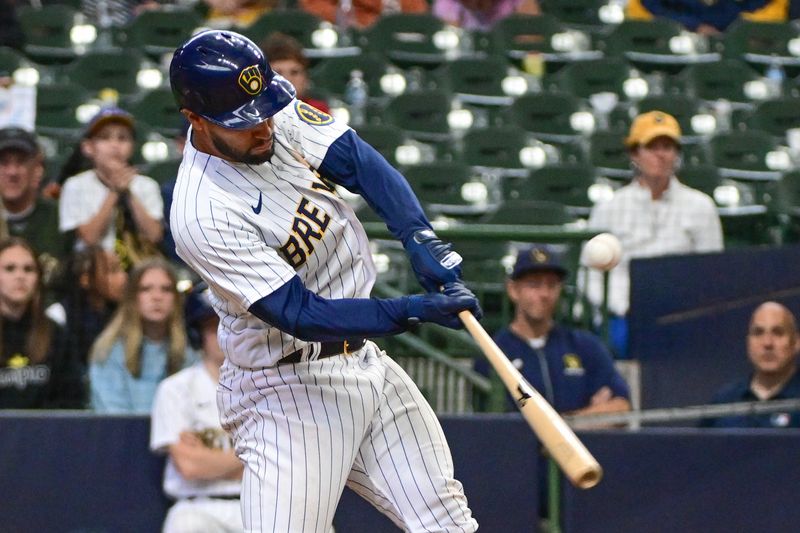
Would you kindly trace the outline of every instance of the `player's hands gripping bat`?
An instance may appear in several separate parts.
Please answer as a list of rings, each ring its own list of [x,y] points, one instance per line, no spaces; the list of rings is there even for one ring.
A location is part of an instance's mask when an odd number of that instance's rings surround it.
[[[460,281],[462,257],[452,249],[452,244],[441,241],[431,229],[423,229],[415,232],[405,240],[404,245],[416,277],[423,288],[430,293],[438,292],[440,287]]]
[[[408,310],[409,324],[415,324],[421,322],[432,322],[453,329],[460,329],[462,325],[458,313],[462,311],[473,314],[478,317],[482,317],[482,311],[475,295],[461,282],[445,285],[442,292],[434,292],[421,295],[409,296]]]

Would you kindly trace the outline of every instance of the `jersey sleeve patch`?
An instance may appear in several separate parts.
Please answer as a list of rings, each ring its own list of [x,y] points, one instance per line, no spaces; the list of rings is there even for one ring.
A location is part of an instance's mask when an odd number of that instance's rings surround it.
[[[334,122],[334,118],[330,115],[304,102],[297,100],[295,104],[295,110],[301,121],[314,126],[321,126],[330,124]]]

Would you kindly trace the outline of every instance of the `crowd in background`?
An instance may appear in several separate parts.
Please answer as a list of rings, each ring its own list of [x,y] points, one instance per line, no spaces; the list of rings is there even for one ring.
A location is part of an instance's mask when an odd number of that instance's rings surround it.
[[[188,342],[178,278],[195,279],[175,255],[168,223],[172,180],[161,185],[131,164],[136,140],[136,117],[114,105],[102,108],[88,123],[58,177],[45,175],[45,159],[35,133],[12,127],[0,129],[0,239],[0,408],[88,408],[107,413],[149,413],[159,382],[202,358]],[[544,11],[536,0],[439,0],[349,1],[301,0],[296,6],[333,23],[366,28],[387,12],[431,12],[449,24],[486,31],[499,20],[516,13],[534,15]],[[709,36],[723,31],[738,17],[778,21],[791,19],[797,4],[786,0],[736,2],[736,3],[629,1],[626,14],[635,20],[669,16],[690,30]],[[299,98],[326,112],[329,103],[312,95],[308,73],[309,63],[300,44],[288,35],[271,34],[260,42],[274,70],[294,83]],[[207,24],[218,27],[244,28],[266,12],[287,7],[287,3],[274,0],[205,0]],[[634,170],[650,164],[635,148],[666,137],[668,157],[679,157],[681,134],[676,122],[661,130],[660,117],[647,115],[649,131],[634,123],[627,144]],[[627,223],[642,230],[641,217],[654,219],[647,227],[658,226],[660,190],[638,206],[641,216],[615,228],[612,203],[596,208],[589,220],[593,227],[611,229],[623,237],[627,260],[637,256],[635,243],[625,241]],[[698,223],[692,245],[670,249],[662,237],[652,239],[659,251],[643,255],[721,250],[722,244],[718,218],[712,213]],[[83,9],[91,19],[110,11],[113,24],[124,24],[143,11],[160,7],[156,2],[84,0]],[[6,0],[0,11],[0,43],[21,48],[24,38],[15,28],[14,8],[25,3]],[[628,310],[624,270],[612,274],[620,288],[610,294],[613,315],[624,318]],[[613,355],[624,358],[625,340],[612,338]],[[704,210],[714,202],[694,195]],[[186,142],[186,126],[175,143]],[[674,177],[671,160],[665,180]],[[698,244],[705,236],[710,240],[708,245]],[[549,282],[560,285],[562,276]]]

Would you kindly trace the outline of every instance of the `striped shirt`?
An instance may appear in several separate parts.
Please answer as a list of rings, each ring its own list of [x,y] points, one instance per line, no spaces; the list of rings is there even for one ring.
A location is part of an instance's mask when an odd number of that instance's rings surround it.
[[[330,145],[349,128],[332,120],[316,121],[303,112],[307,105],[295,100],[274,116],[275,153],[270,161],[259,165],[233,163],[199,151],[187,141],[175,188],[170,220],[178,255],[210,285],[212,304],[220,317],[219,342],[227,358],[236,365],[247,369],[274,366],[279,359],[297,350],[315,354],[319,344],[302,341],[262,321],[247,310],[253,303],[270,294],[297,274],[309,290],[326,299],[368,297],[376,278],[366,235],[353,210],[331,187],[295,159],[288,149],[297,150],[313,167],[319,167]]]

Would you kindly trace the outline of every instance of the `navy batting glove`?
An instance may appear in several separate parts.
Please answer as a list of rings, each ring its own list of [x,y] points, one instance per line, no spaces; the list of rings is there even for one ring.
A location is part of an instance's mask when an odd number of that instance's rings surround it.
[[[422,322],[432,322],[453,329],[459,329],[463,327],[462,323],[458,316],[459,311],[469,310],[479,318],[483,315],[478,301],[474,294],[461,283],[454,283],[446,286],[443,292],[409,296],[408,307],[408,323],[412,325]]]
[[[456,252],[452,250],[452,244],[444,242],[437,237],[433,230],[424,229],[414,232],[404,245],[416,277],[423,288],[430,292],[438,292],[441,286],[460,281],[461,267],[462,257]]]

